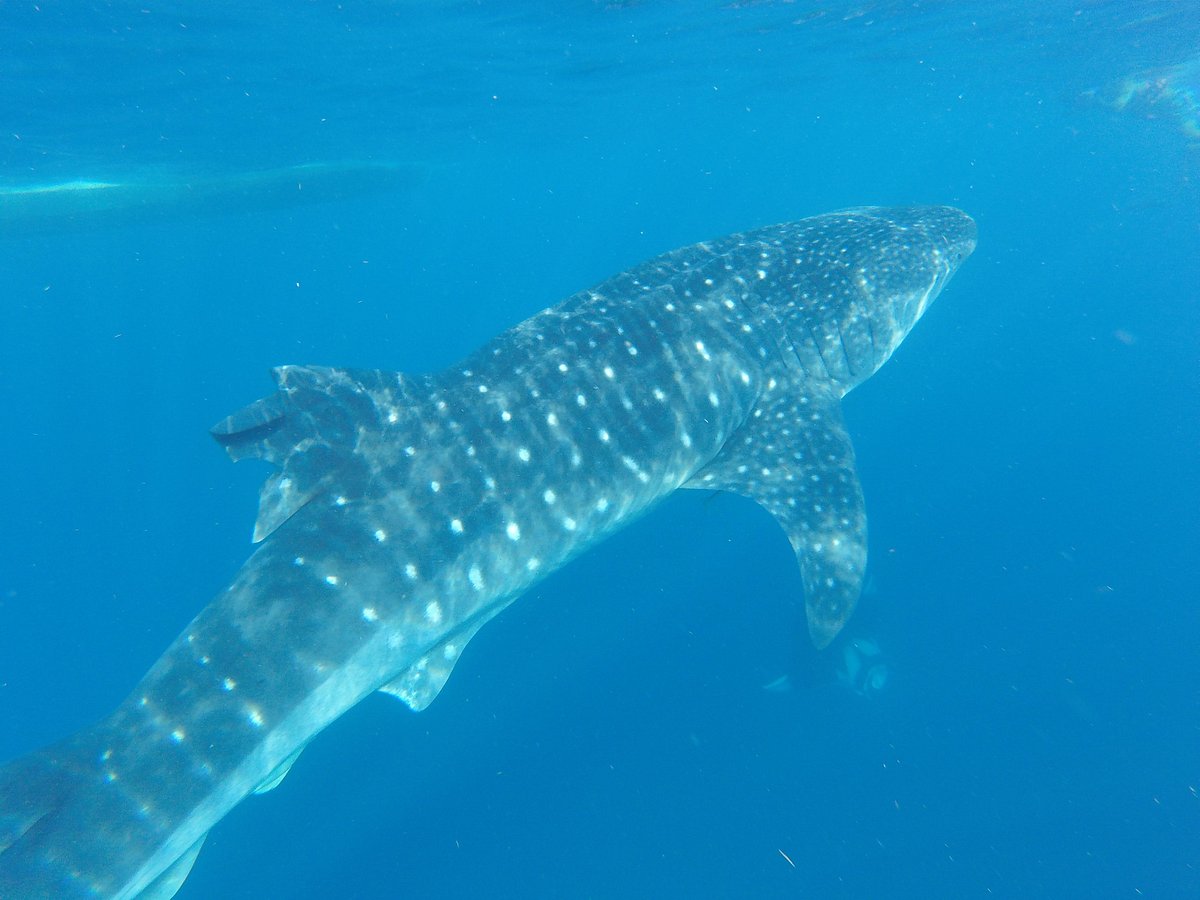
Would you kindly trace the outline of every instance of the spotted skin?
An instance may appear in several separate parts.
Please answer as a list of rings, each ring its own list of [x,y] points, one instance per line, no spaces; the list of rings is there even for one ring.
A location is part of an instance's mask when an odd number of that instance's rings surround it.
[[[866,556],[866,517],[839,400],[881,366],[974,247],[975,224],[957,209],[853,209],[724,238],[668,253],[579,294],[502,334],[459,365],[432,376],[298,366],[276,369],[277,392],[224,420],[212,432],[233,458],[261,457],[277,467],[263,487],[254,535],[259,547],[226,590],[189,625],[121,706],[97,726],[0,768],[0,897],[171,897],[182,883],[208,830],[249,793],[274,787],[309,740],[370,692],[383,689],[420,710],[435,698],[473,633],[532,584],[679,488],[724,489],[755,499],[779,520],[801,564],[811,637],[826,645],[849,616],[860,591]]]

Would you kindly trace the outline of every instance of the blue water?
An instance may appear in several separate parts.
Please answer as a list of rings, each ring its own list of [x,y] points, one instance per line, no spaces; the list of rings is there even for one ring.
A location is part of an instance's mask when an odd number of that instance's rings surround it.
[[[0,530],[0,759],[15,756],[86,725],[111,710],[246,556],[262,468],[230,465],[205,428],[270,389],[267,367],[290,362],[421,371],[442,367],[525,316],[659,251],[736,230],[859,204],[953,203],[978,219],[980,247],[889,365],[845,402],[871,518],[871,587],[848,631],[877,640],[892,670],[887,688],[866,699],[836,684],[837,647],[819,656],[804,640],[799,576],[783,535],[763,511],[733,497],[680,496],[539,586],[478,635],[440,698],[420,716],[385,696],[368,699],[314,742],[278,791],[246,802],[214,829],[180,897],[1191,897],[1200,895],[1200,475],[1200,15],[1187,3],[692,2],[91,4],[0,4],[0,189],[62,181],[218,177],[319,161],[403,163],[419,176],[324,203],[281,205],[248,191],[224,204],[9,225],[0,242],[0,387],[4,424]],[[762,688],[790,672],[790,693]]]

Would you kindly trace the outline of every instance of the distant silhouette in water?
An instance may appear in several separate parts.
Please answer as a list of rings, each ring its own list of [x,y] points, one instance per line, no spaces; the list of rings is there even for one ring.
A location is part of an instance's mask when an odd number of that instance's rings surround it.
[[[1107,88],[1084,91],[1082,97],[1088,100],[1097,100],[1120,112],[1129,112],[1149,120],[1161,119],[1174,122],[1182,133],[1192,142],[1200,142],[1200,57],[1193,57],[1175,65],[1165,66],[1132,74]]]
[[[18,237],[34,233],[168,220],[186,216],[230,214],[340,200],[409,187],[423,180],[425,171],[420,165],[377,161],[318,162],[264,169],[218,173],[155,168],[102,177],[70,177],[20,183],[0,182],[0,237]]]
[[[874,637],[859,635],[838,637],[830,649],[832,653],[810,655],[796,674],[785,674],[763,685],[764,690],[775,693],[784,693],[796,690],[807,691],[834,685],[841,687],[862,698],[873,699],[887,689],[891,680],[890,664],[879,643]]]
[[[890,679],[890,671],[887,659],[876,640],[861,636],[850,639],[842,645],[837,676],[839,682],[854,693],[867,698],[876,696],[887,687]]]

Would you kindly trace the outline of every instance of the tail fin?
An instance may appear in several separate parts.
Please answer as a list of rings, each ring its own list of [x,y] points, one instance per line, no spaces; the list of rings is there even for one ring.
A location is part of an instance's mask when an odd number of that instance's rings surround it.
[[[98,896],[126,896],[131,888],[127,880],[144,860],[137,851],[146,849],[131,839],[139,830],[113,819],[96,787],[109,787],[96,779],[93,752],[74,738],[0,765],[0,897],[27,900],[93,900]],[[204,835],[135,894],[141,900],[169,900],[183,884],[204,840]]]
[[[79,749],[67,741],[16,759],[0,767],[0,897],[43,898],[71,898],[88,896],[90,888],[72,875],[73,866],[66,857],[74,858],[79,851],[70,837],[63,839],[65,821],[72,817],[71,806],[81,789]]]
[[[11,761],[0,767],[0,859],[47,815],[62,803],[67,793],[67,782],[54,764],[52,747]]]

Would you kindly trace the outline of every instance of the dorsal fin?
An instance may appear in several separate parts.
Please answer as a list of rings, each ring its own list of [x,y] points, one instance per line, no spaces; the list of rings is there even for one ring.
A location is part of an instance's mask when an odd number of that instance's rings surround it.
[[[414,397],[427,390],[426,379],[411,379],[398,373],[301,366],[282,366],[271,371],[279,390],[227,417],[210,430],[214,438],[224,446],[232,459],[260,458],[280,468],[263,484],[253,539],[260,542],[307,504],[337,483],[338,492],[352,494],[355,482],[351,469],[355,452],[364,435],[379,435],[384,429],[395,430],[406,426]]]

